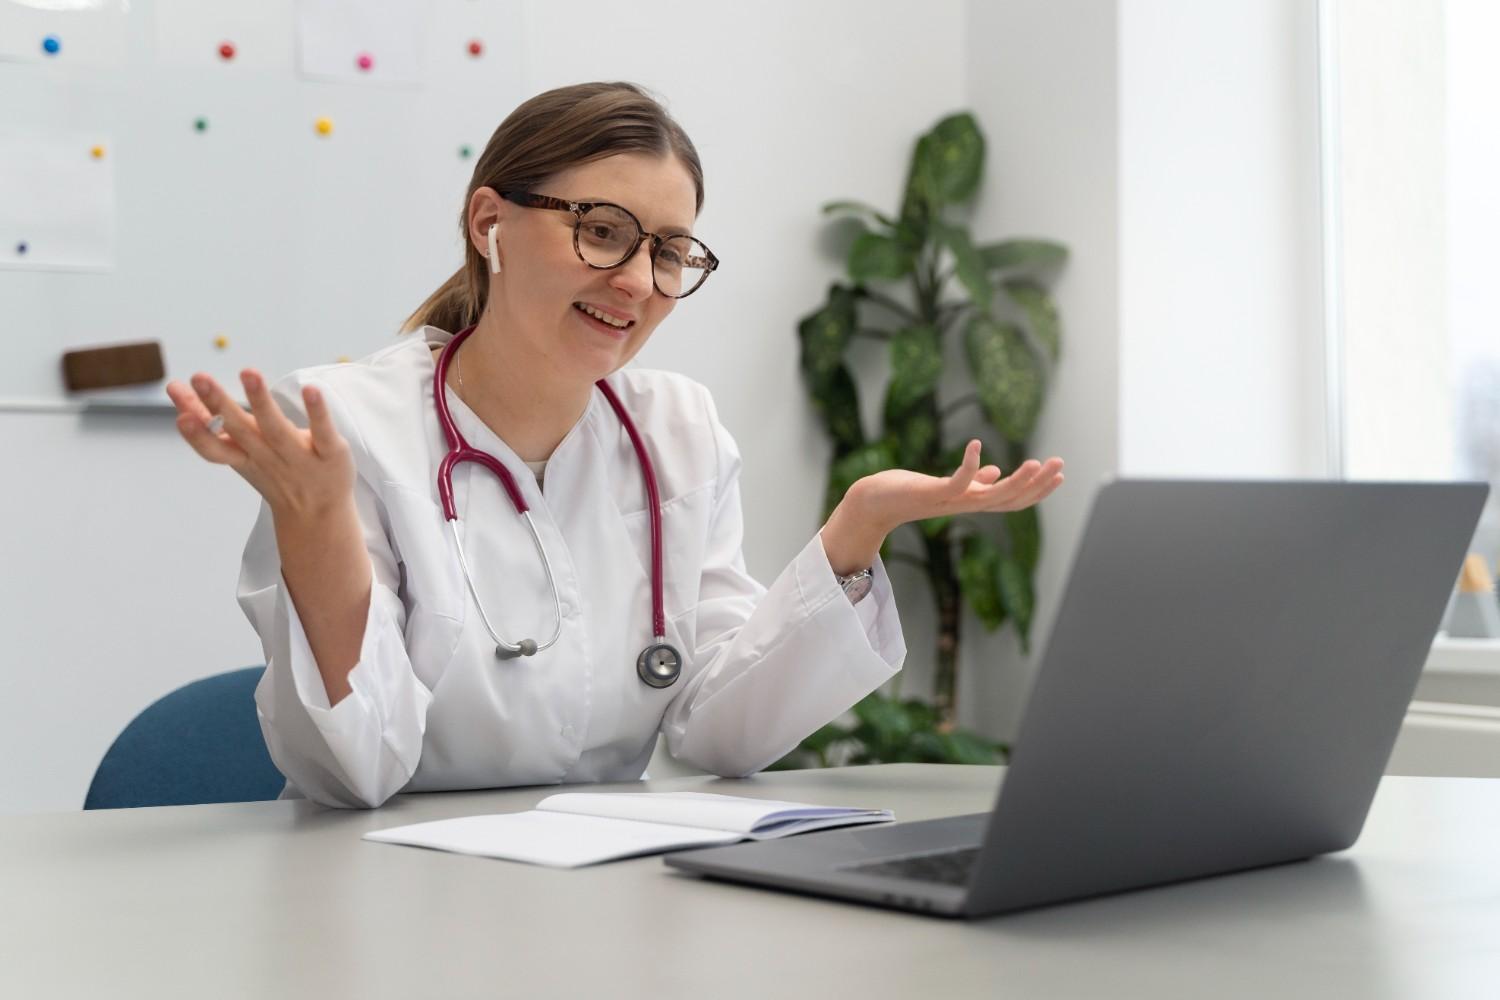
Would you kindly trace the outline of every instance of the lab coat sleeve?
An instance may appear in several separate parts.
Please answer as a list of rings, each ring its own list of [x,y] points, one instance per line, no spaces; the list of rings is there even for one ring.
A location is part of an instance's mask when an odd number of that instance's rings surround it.
[[[746,572],[742,549],[743,524],[739,485],[740,455],[733,439],[719,423],[705,391],[706,407],[718,450],[718,479],[696,614],[696,647],[689,658],[696,668],[663,717],[662,729],[670,754],[685,763],[724,776],[746,776],[774,762],[823,725],[836,718],[900,670],[907,652],[886,568],[877,556],[872,591],[856,606],[843,593],[817,533],[767,589]]]
[[[237,600],[261,639],[267,667],[255,693],[260,724],[271,757],[296,791],[326,806],[376,808],[408,782],[418,763],[431,693],[414,674],[404,641],[405,609],[398,594],[399,569],[375,492],[361,474],[355,484],[356,503],[372,568],[372,592],[357,664],[348,676],[353,691],[332,708],[314,656],[282,574],[271,514],[264,503],[244,551]],[[362,443],[332,388],[321,385],[338,429],[359,456],[365,454]],[[278,403],[300,427],[307,424],[298,386],[284,390],[285,382],[274,393]]]

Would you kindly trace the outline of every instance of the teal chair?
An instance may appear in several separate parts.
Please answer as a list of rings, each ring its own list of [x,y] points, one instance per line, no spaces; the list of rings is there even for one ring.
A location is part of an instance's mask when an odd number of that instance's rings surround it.
[[[106,752],[95,773],[85,799],[84,809],[117,808],[267,800],[277,798],[285,782],[265,748],[252,695],[265,667],[257,666],[223,673],[189,683],[154,702],[129,723]]]

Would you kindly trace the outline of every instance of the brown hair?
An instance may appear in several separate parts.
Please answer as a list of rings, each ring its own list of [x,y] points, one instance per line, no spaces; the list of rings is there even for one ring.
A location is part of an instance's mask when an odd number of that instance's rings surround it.
[[[619,153],[634,152],[663,156],[675,154],[688,169],[696,189],[696,210],[701,210],[704,194],[701,164],[691,140],[660,103],[639,86],[628,82],[593,82],[563,87],[544,92],[519,105],[496,129],[478,160],[458,217],[466,256],[461,267],[403,323],[400,333],[408,333],[430,324],[453,333],[478,321],[486,303],[489,278],[488,264],[468,237],[468,206],[477,188],[530,190],[564,169]]]

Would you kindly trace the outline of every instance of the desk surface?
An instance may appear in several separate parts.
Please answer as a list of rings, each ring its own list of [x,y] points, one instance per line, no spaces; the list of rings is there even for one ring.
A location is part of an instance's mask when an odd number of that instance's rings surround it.
[[[557,787],[401,796],[375,812],[336,811],[294,801],[23,816],[0,819],[0,993],[6,996],[461,997],[837,998],[1014,996],[1205,997],[1492,997],[1500,995],[1500,779],[1386,778],[1360,841],[1349,852],[1315,861],[1040,910],[968,924],[706,881],[667,870],[658,856],[565,871],[361,841],[363,831],[429,819],[527,809]],[[902,821],[981,811],[990,808],[998,768],[888,765],[837,770],[772,773],[737,782],[701,777],[649,781],[647,790],[700,789],[846,805],[891,807]]]

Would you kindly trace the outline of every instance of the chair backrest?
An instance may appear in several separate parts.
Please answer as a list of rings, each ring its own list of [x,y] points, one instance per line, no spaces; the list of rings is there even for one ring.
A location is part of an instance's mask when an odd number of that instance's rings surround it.
[[[256,666],[219,674],[187,684],[151,704],[126,726],[105,754],[93,778],[84,803],[84,809],[113,808],[267,800],[277,798],[285,781],[271,760],[260,732],[253,692],[265,667]]]

